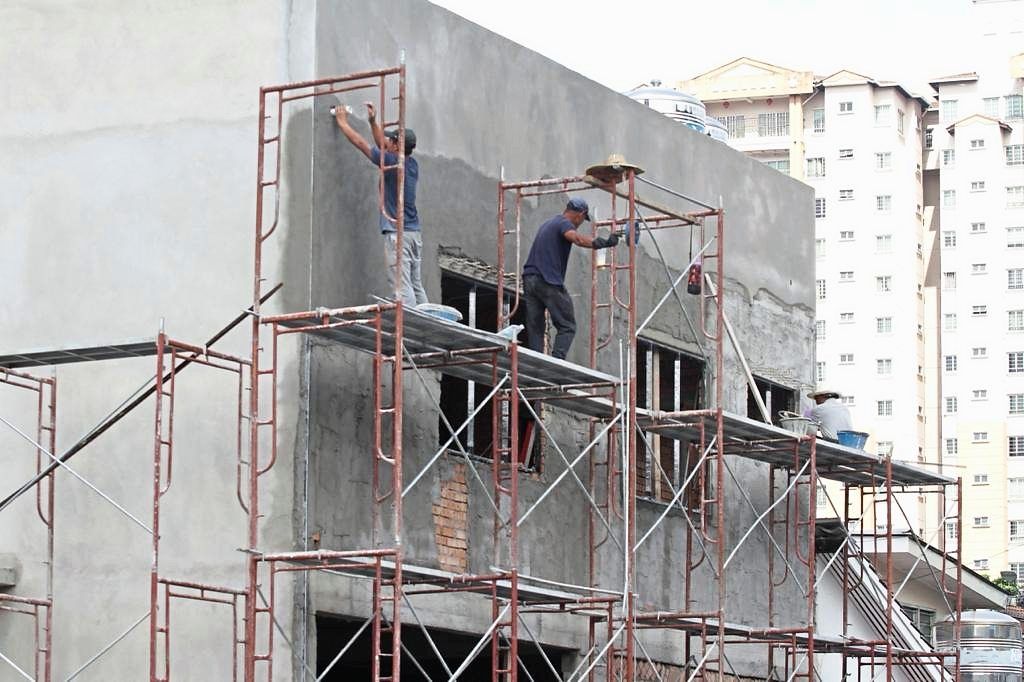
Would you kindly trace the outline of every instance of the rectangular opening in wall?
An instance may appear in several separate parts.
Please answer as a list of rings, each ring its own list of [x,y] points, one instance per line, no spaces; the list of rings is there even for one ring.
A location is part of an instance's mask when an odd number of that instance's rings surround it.
[[[754,381],[763,402],[767,409],[770,418],[768,423],[773,423],[779,411],[798,412],[799,398],[797,390],[782,385],[760,377],[755,376]],[[754,420],[764,422],[762,415],[752,390],[748,384],[747,399],[747,417]]]
[[[637,372],[637,405],[651,409],[669,411],[696,410],[705,405],[704,361],[689,354],[641,339],[638,343]],[[700,457],[699,448],[692,448],[690,443],[660,436],[655,433],[648,433],[637,458],[637,490],[639,495],[656,500],[670,501],[683,483]],[[699,492],[695,475],[682,498],[689,509],[699,505]]]
[[[326,682],[336,682],[371,679],[371,628],[368,627],[356,636],[365,620],[318,613],[316,617],[316,677]],[[447,680],[461,666],[483,634],[483,630],[478,633],[467,633],[444,629],[427,627],[428,639],[424,632],[414,626],[403,625],[401,632],[403,653],[400,681]],[[558,680],[534,643],[520,639],[518,649],[519,667],[518,678],[548,681]],[[463,680],[491,680],[491,646],[485,646],[482,652],[476,656],[459,677]],[[547,646],[541,648],[555,670],[562,671],[562,660],[570,650]],[[381,676],[390,678],[391,670],[389,657],[385,656],[381,658]],[[351,642],[351,644],[342,656],[331,666],[338,653]],[[390,641],[388,633],[381,633],[386,646]]]
[[[445,423],[445,418],[456,431],[479,406],[476,416],[458,434],[459,442],[469,455],[491,459],[494,440],[494,399],[480,405],[492,389],[488,386],[442,374],[440,403],[443,419],[439,417],[439,447],[450,439],[451,433]],[[456,308],[463,316],[463,325],[492,332],[497,331],[497,290],[496,285],[442,269],[441,288],[442,304]],[[519,402],[519,430],[520,438],[518,460],[525,469],[539,469],[542,460],[540,433],[524,401]],[[512,324],[524,324],[525,311],[521,305],[512,318]],[[510,293],[506,290],[505,302],[506,310],[512,303],[514,289]],[[454,443],[448,446],[450,450],[458,450]],[[520,334],[520,342],[525,344],[525,335]],[[540,407],[534,404],[533,409],[538,412]]]

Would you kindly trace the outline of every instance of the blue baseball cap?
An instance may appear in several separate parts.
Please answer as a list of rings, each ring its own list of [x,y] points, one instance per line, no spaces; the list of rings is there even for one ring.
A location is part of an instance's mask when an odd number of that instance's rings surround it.
[[[569,200],[565,209],[583,214],[584,220],[589,221],[591,220],[589,212],[589,207],[586,201],[580,198],[574,197]]]

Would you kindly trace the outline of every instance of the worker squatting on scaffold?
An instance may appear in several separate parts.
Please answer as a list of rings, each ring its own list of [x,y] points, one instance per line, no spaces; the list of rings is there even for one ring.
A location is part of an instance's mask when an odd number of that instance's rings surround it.
[[[384,239],[388,278],[391,290],[395,289],[397,253],[397,229],[394,221],[397,215],[398,195],[398,145],[399,133],[397,129],[384,131],[376,118],[376,111],[373,103],[367,102],[366,106],[369,123],[375,146],[371,146],[352,126],[348,119],[349,111],[346,106],[338,106],[334,109],[337,125],[350,143],[358,149],[373,163],[379,166],[383,155],[384,170],[384,187],[383,210],[379,218],[379,227]],[[404,146],[405,165],[404,196],[404,226],[402,244],[402,300],[408,308],[429,302],[422,284],[422,243],[421,226],[416,205],[416,194],[419,175],[418,161],[412,156],[416,143],[416,135],[412,129],[406,127]]]
[[[543,351],[545,328],[545,310],[549,313],[556,332],[551,353],[553,357],[564,359],[569,351],[576,329],[572,299],[564,284],[569,255],[574,244],[583,248],[600,249],[617,246],[619,238],[614,232],[608,237],[590,238],[577,230],[582,223],[590,220],[588,203],[580,198],[570,198],[563,212],[542,224],[535,237],[523,268],[523,289],[526,308],[526,327],[528,348],[537,351]]]

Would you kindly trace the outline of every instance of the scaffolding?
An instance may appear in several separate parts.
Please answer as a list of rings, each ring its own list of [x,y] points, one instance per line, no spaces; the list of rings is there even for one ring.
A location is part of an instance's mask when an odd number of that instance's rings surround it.
[[[250,355],[241,358],[209,348],[172,339],[161,331],[154,341],[84,350],[0,355],[0,381],[39,392],[37,476],[2,503],[34,488],[48,536],[48,594],[44,600],[0,595],[0,609],[29,613],[36,621],[37,647],[34,680],[50,680],[54,471],[92,440],[82,441],[58,459],[55,453],[55,380],[35,379],[13,368],[153,354],[157,364],[152,387],[116,416],[155,396],[153,459],[149,639],[150,682],[172,680],[170,645],[172,599],[196,600],[224,606],[232,623],[232,680],[272,680],[280,628],[279,577],[319,571],[364,582],[372,595],[369,616],[323,671],[312,672],[302,659],[293,665],[303,679],[322,678],[369,630],[371,680],[400,680],[406,663],[429,675],[401,641],[411,615],[451,680],[489,650],[491,680],[533,679],[519,655],[523,643],[534,643],[555,678],[569,680],[633,680],[643,669],[657,670],[642,635],[655,629],[680,633],[678,660],[689,680],[724,680],[737,674],[728,656],[734,645],[764,645],[772,679],[816,680],[816,656],[836,653],[872,668],[884,666],[886,680],[898,669],[957,667],[957,652],[923,653],[907,649],[892,635],[898,588],[893,585],[891,530],[899,491],[926,490],[954,498],[946,516],[959,524],[959,482],[919,467],[787,431],[724,409],[725,269],[725,210],[645,178],[630,164],[610,164],[583,175],[498,184],[497,235],[497,329],[509,324],[520,303],[519,287],[509,284],[521,270],[523,202],[548,195],[599,193],[611,204],[610,216],[591,225],[623,235],[626,248],[592,253],[588,367],[520,347],[514,340],[405,308],[397,276],[393,301],[265,315],[261,306],[280,286],[269,289],[262,257],[279,223],[283,129],[287,104],[346,93],[372,91],[385,126],[397,126],[402,149],[405,130],[405,63],[396,67],[260,89],[252,307],[224,330],[250,320]],[[261,480],[278,462],[279,344],[292,335],[358,351],[371,366],[371,541],[367,547],[278,551],[260,545]],[[161,500],[172,486],[176,374],[190,363],[232,375],[237,385],[236,499],[246,519],[244,585],[227,586],[165,575],[161,568]],[[815,598],[820,577],[834,564],[842,565],[845,615],[850,559],[861,550],[851,533],[822,568],[816,550],[816,516],[819,478],[838,480],[885,509],[888,575],[883,635],[876,639],[824,636],[815,630]],[[460,573],[417,565],[407,556],[403,500],[445,456],[463,459],[493,517],[491,571]],[[698,346],[707,345],[712,388],[700,409],[658,409],[638,404],[638,340],[661,309],[674,299]],[[573,487],[588,511],[587,578],[578,584],[522,571],[520,530],[553,489]],[[462,424],[451,424],[436,406],[450,437],[417,470],[406,470],[403,452],[403,401],[409,379],[425,388],[427,371],[464,379],[489,392]],[[417,595],[472,594],[489,601],[491,621],[460,665],[448,666],[415,609]],[[677,566],[683,591],[675,604],[658,604],[645,596],[637,571],[637,554],[656,533],[665,532],[670,511],[685,522],[685,551]],[[769,547],[764,587],[769,608],[763,626],[747,626],[728,599],[730,569],[751,536],[762,531]],[[542,650],[527,615],[540,613],[579,618],[589,642],[573,672],[563,677]],[[527,508],[520,502],[522,417],[531,417],[565,468]],[[651,310],[641,310],[637,288],[637,256],[640,237],[651,240],[666,275],[667,290]],[[490,480],[486,481],[458,438],[487,402],[492,406]],[[547,426],[547,416],[560,411],[587,416],[589,441],[572,457]],[[639,523],[641,461],[671,500],[650,526]],[[398,205],[393,217],[400,270],[404,227],[404,157],[391,167],[381,155],[377,206],[384,212],[384,174],[396,173]],[[766,464],[768,508],[759,509],[738,481],[734,461]],[[662,468],[652,438],[671,440],[688,449],[685,478],[675,481]],[[691,262],[679,272],[670,270],[657,239],[682,233],[690,246]],[[958,552],[951,554],[957,569],[938,578],[951,611],[959,615],[962,597]],[[699,298],[687,306],[678,286],[698,261],[707,273]],[[796,622],[783,622],[779,595],[792,586],[805,599]],[[730,509],[747,509],[756,519],[730,544]],[[866,517],[847,492],[842,515],[846,527]],[[638,186],[692,208],[683,212],[642,197]],[[709,572],[715,589],[708,600],[695,593],[698,572]],[[600,564],[616,566],[614,585],[603,579]],[[618,358],[618,373],[603,371],[600,363]],[[586,475],[575,470],[586,459]]]

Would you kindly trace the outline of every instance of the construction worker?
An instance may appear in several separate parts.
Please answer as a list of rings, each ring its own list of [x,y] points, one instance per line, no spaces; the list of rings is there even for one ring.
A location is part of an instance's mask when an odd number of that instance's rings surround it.
[[[839,431],[853,431],[850,411],[841,401],[842,396],[839,392],[829,389],[819,387],[818,389],[807,394],[807,397],[815,401],[815,405],[810,411],[809,416],[818,422],[823,437],[833,441],[837,440]]]
[[[404,225],[402,249],[401,299],[408,308],[428,302],[421,280],[422,243],[421,230],[416,204],[416,191],[419,174],[418,161],[411,156],[416,145],[416,135],[412,129],[406,127],[404,146],[405,166],[404,195]],[[376,112],[373,104],[366,101],[367,116],[376,147],[371,145],[349,124],[347,107],[335,106],[335,117],[338,126],[350,143],[358,149],[375,165],[380,165],[382,153],[384,166],[397,166],[399,130],[384,131],[376,119]],[[384,171],[384,192],[383,211],[379,218],[379,228],[384,237],[387,268],[390,290],[394,292],[397,273],[397,227],[393,221],[397,215],[397,167]]]
[[[613,247],[619,242],[618,236],[613,233],[608,237],[590,238],[577,230],[582,223],[590,220],[588,203],[580,198],[570,198],[563,212],[542,224],[532,244],[523,269],[523,287],[526,310],[526,327],[529,348],[542,353],[545,333],[545,310],[549,313],[557,332],[551,353],[553,357],[564,359],[569,351],[576,329],[572,299],[563,284],[572,245],[594,249]]]

